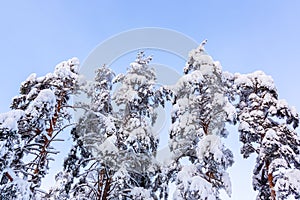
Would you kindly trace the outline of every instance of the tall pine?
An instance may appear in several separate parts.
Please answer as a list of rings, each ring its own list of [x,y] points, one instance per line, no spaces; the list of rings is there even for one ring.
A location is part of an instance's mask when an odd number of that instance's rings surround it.
[[[300,141],[295,129],[299,123],[299,118],[295,108],[289,106],[285,100],[280,100],[272,78],[259,71],[249,74],[235,74],[232,78],[234,82],[239,99],[237,106],[239,124],[240,140],[243,144],[241,152],[246,159],[251,153],[257,153],[256,165],[254,169],[253,182],[253,187],[258,193],[257,199],[265,200],[266,199],[286,199],[289,197],[299,198],[300,191],[299,182],[294,179],[300,175],[299,166],[299,147]]]
[[[215,62],[204,50],[205,41],[196,49],[191,51],[184,71],[186,75],[183,76],[172,89],[175,99],[173,104],[172,119],[172,124],[170,134],[170,147],[171,151],[174,155],[175,161],[181,168],[177,171],[176,184],[176,190],[174,195],[174,199],[219,199],[219,190],[224,189],[230,197],[231,194],[231,185],[228,173],[226,171],[233,163],[233,156],[230,150],[226,148],[222,142],[221,138],[227,136],[227,132],[225,128],[225,122],[230,121],[234,122],[235,116],[235,109],[230,103],[227,96],[227,90],[223,81],[223,73],[219,62]],[[179,161],[183,158],[189,158],[189,164]]]
[[[71,116],[68,110],[70,95],[75,93],[77,81],[77,73],[79,62],[77,58],[74,58],[57,65],[54,72],[42,77],[36,77],[36,74],[30,75],[26,81],[22,83],[20,90],[20,95],[14,98],[11,106],[12,110],[0,116],[0,134],[1,157],[0,164],[1,172],[0,177],[1,183],[0,187],[1,199],[34,199],[43,195],[40,188],[42,180],[48,172],[50,161],[55,159],[51,156],[58,153],[52,145],[56,138],[69,123]]]

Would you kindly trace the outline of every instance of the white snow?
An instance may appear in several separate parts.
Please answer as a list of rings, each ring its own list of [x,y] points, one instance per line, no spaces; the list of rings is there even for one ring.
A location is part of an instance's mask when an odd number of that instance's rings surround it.
[[[197,175],[197,167],[194,165],[187,165],[182,167],[181,171],[178,173],[177,177],[176,182],[178,185],[173,195],[173,199],[182,200],[182,199],[186,199],[186,196],[182,196],[182,194],[189,194],[189,193],[193,196],[203,199],[215,200],[216,199],[214,194],[213,193],[212,185],[204,179],[201,177]]]
[[[283,172],[284,177],[277,180],[277,181],[274,188],[277,193],[280,194],[280,191],[292,191],[296,192],[296,194],[299,194],[300,192],[300,170],[296,169],[288,169],[284,171]],[[289,199],[293,199],[291,192],[290,192]]]
[[[21,84],[23,84],[27,82],[34,82],[37,78],[37,74],[35,73],[31,73],[33,74],[30,74],[26,80]]]
[[[57,77],[64,79],[69,78],[73,79],[78,77],[78,73],[77,75],[79,68],[79,62],[78,58],[75,57],[68,60],[69,61],[64,61],[55,66],[54,76]]]
[[[23,110],[12,110],[8,112],[0,114],[0,127],[2,128],[6,128],[10,130],[14,130],[17,131],[18,129],[18,125],[17,123],[19,119],[25,115],[23,114],[25,114]]]
[[[297,117],[298,117],[298,113],[295,106],[291,106],[290,109],[290,113],[291,111],[292,116]]]
[[[109,137],[99,146],[97,150],[105,154],[112,153],[116,153],[118,152],[118,148],[114,145],[113,141],[116,140],[115,136],[111,136]]]
[[[268,129],[268,130],[265,135],[265,136],[262,141],[262,144],[268,144],[273,142],[271,141],[275,141],[277,140],[278,142],[279,138],[276,133],[273,129]]]
[[[198,143],[196,151],[197,151],[197,156],[199,160],[203,160],[205,156],[206,157],[209,157],[210,154],[212,154],[214,158],[215,161],[220,162],[223,157],[222,148],[222,144],[219,136],[213,135],[208,135],[198,142]]]
[[[241,121],[238,128],[239,131],[243,131],[248,132],[250,130],[250,126],[247,122],[243,121]]]
[[[275,115],[277,112],[277,110],[275,106],[270,106],[269,109],[270,114]]]
[[[48,89],[43,89],[45,90],[41,90],[37,97],[36,97],[34,101],[38,104],[41,103],[50,103],[48,104],[52,105],[56,103],[56,99],[55,95],[52,90]]]
[[[12,182],[6,183],[9,184],[5,187],[9,188],[11,184],[12,187],[11,188],[14,193],[14,195],[17,197],[14,199],[23,200],[27,200],[31,199],[30,196],[32,195],[30,187],[31,184],[25,180],[22,179],[17,177],[14,177],[14,180]]]
[[[134,187],[131,191],[132,198],[138,200],[152,200],[153,198],[151,196],[150,191],[145,189],[141,187]]]
[[[257,77],[257,80],[261,82],[260,85],[269,89],[270,90],[275,90],[275,87],[274,82],[271,76],[265,74],[265,73],[261,71],[257,71],[253,73],[253,79]]]
[[[198,83],[202,83],[202,82],[204,79],[202,72],[200,70],[196,70],[191,73],[183,76],[182,76],[173,87],[170,88],[177,94],[179,93],[183,90],[192,90],[193,83],[194,84]]]
[[[70,66],[71,71],[75,72],[73,73],[78,73],[79,71],[80,62],[78,58],[76,57],[74,57],[72,58],[67,61],[69,66]]]
[[[251,112],[250,110],[250,115],[257,118],[261,118],[265,116],[264,115],[263,111],[259,110],[252,110]]]
[[[227,115],[227,119],[232,122],[236,119],[237,115],[235,107],[227,100],[227,101],[224,107],[223,108]]]
[[[229,175],[229,173],[225,172],[223,172],[222,177],[222,181],[225,187],[225,190],[229,197],[231,197],[232,192],[232,188],[231,181]]]
[[[212,195],[213,191],[211,183],[208,182],[204,179],[198,176],[193,176],[190,181],[190,191],[192,191],[192,195],[193,194],[197,193],[201,198],[202,199],[206,199],[206,198],[211,200],[215,199],[214,195]]]
[[[277,158],[273,160],[272,161],[269,167],[269,173],[273,173],[274,176],[275,175],[277,174],[274,174],[275,171],[279,169],[279,172],[281,168],[284,169],[288,168],[288,165],[285,159],[281,158]]]
[[[276,91],[276,89],[272,77],[265,74],[264,72],[260,71],[255,71],[255,72],[247,74],[241,74],[237,73],[233,76],[235,77],[234,83],[239,86],[248,87],[255,87],[254,83],[258,83],[257,87],[264,87],[270,90],[272,90]]]
[[[268,94],[265,94],[263,98],[263,102],[264,104],[268,104],[274,102],[275,98],[274,100],[274,96],[273,98],[272,95],[270,93],[266,93]]]
[[[47,109],[49,116],[47,117],[51,117],[54,114],[55,110],[56,101],[56,97],[52,90],[48,89],[43,89],[45,90],[41,90],[37,97],[31,102],[27,110],[26,109],[26,113],[28,113],[34,116],[39,114],[39,109],[44,107]]]
[[[211,103],[215,106],[219,106],[217,105],[223,106],[226,100],[223,94],[219,93],[215,93],[214,96],[213,102]]]
[[[204,45],[206,44],[206,40],[202,42],[197,49],[194,49],[190,51],[188,56],[190,61],[191,60],[194,62],[190,63],[189,63],[188,62],[186,67],[188,67],[188,64],[191,64],[194,66],[212,65],[213,65],[213,61],[212,57],[205,53]]]
[[[257,100],[258,98],[258,97],[255,93],[251,93],[249,96],[249,99],[252,100]]]
[[[244,75],[237,73],[235,73],[234,76],[235,77],[234,84],[239,86],[242,85],[250,87],[254,86],[253,85],[251,81],[247,76],[248,75]]]
[[[277,105],[276,106],[278,110],[283,109],[284,109],[288,108],[288,104],[286,100],[284,99],[280,99],[277,101]]]
[[[205,76],[214,76],[215,67],[211,65],[205,64],[204,65],[202,64],[200,68],[201,73]]]
[[[104,121],[106,128],[106,132],[110,134],[114,132],[115,132],[116,128],[114,122],[113,124],[114,118],[112,116],[109,116],[104,118],[105,119],[105,123]]]
[[[287,170],[286,174],[285,174],[289,182],[289,183],[292,187],[294,189],[299,192],[300,192],[300,170],[296,169],[289,169],[291,170]]]
[[[187,190],[189,186],[191,177],[194,177],[192,176],[196,175],[197,169],[195,165],[185,165],[187,166],[183,166],[181,170],[178,174],[177,177],[177,181],[178,181],[183,184],[184,190]]]

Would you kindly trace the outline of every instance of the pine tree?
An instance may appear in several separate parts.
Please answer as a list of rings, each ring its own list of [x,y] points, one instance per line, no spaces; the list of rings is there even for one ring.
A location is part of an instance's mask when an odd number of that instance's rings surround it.
[[[299,125],[299,117],[294,107],[289,106],[285,100],[278,99],[278,94],[272,79],[260,71],[245,75],[223,72],[220,63],[213,60],[204,50],[205,41],[196,49],[191,51],[182,76],[175,85],[157,88],[155,70],[148,65],[152,58],[140,53],[124,74],[115,75],[112,70],[105,66],[98,69],[94,81],[79,83],[78,74],[79,59],[74,58],[57,65],[54,72],[42,77],[32,74],[22,83],[19,96],[14,98],[9,112],[0,114],[0,199],[38,199],[58,200],[135,199],[168,199],[171,185],[175,185],[174,199],[220,199],[219,192],[223,189],[231,196],[231,183],[227,170],[233,163],[233,156],[230,150],[224,146],[222,139],[227,137],[226,123],[239,123],[240,140],[243,144],[241,152],[245,159],[254,153],[257,157],[253,175],[253,187],[258,193],[257,199],[266,200],[300,199],[300,139],[295,130]],[[53,142],[61,140],[56,137],[69,126],[73,126],[70,134],[74,140],[68,156],[63,163],[63,169],[55,176],[56,184],[48,191],[42,191],[41,183],[48,171],[52,156],[59,153],[53,146]],[[157,107],[164,106],[166,101],[172,101],[171,125],[169,135],[169,146],[172,156],[171,161],[166,164],[159,163],[156,158],[159,141],[159,135],[153,131],[153,126],[157,119]],[[69,109],[80,110],[78,121],[72,124]],[[69,99],[80,92],[87,100],[82,99],[73,106]],[[117,91],[112,94],[114,87]]]
[[[184,70],[185,74],[177,83],[175,87],[171,89],[174,93],[175,101],[173,104],[172,119],[172,125],[170,135],[170,148],[178,165],[182,165],[180,159],[185,157],[188,158],[191,164],[186,166],[182,166],[176,177],[176,189],[174,199],[219,199],[219,189],[225,189],[228,195],[231,196],[231,183],[226,169],[233,164],[233,156],[230,150],[225,147],[221,141],[221,137],[226,137],[227,133],[225,126],[225,121],[230,121],[234,122],[235,114],[235,109],[229,102],[225,85],[223,82],[223,76],[220,64],[212,60],[210,56],[205,53],[204,48],[204,41],[198,49],[192,50],[189,55],[189,59]]]
[[[253,183],[254,190],[259,192],[257,198],[262,200],[267,199],[285,199],[290,196],[298,199],[300,192],[300,186],[298,181],[292,181],[300,175],[299,167],[299,137],[295,130],[299,123],[298,115],[295,108],[288,106],[285,100],[279,100],[276,88],[271,77],[266,75],[260,71],[249,74],[241,75],[236,73],[233,78],[239,97],[239,102],[237,106],[238,112],[240,140],[243,144],[241,152],[246,159],[251,153],[257,153],[257,162],[254,170]]]
[[[50,155],[59,153],[51,146],[52,142],[56,141],[56,136],[67,126],[66,123],[71,117],[67,109],[69,96],[75,91],[77,77],[78,59],[74,58],[61,63],[56,66],[54,73],[50,73],[45,76],[37,78],[35,74],[30,75],[26,81],[22,83],[20,90],[20,95],[14,98],[11,107],[13,111],[0,115],[1,130],[0,143],[2,156],[1,157],[1,184],[0,188],[1,194],[1,199],[34,199],[39,195],[40,191],[41,180],[47,173],[49,166],[49,162],[54,159]]]
[[[155,108],[159,106],[160,102],[156,97],[157,91],[155,87],[156,81],[155,70],[148,65],[152,58],[150,57],[145,57],[144,53],[140,51],[135,62],[130,64],[130,67],[125,75],[120,75],[116,77],[115,82],[120,82],[121,85],[117,92],[114,94],[113,99],[120,109],[117,114],[119,119],[120,119],[117,125],[119,128],[117,135],[117,146],[124,158],[120,163],[120,168],[114,175],[112,179],[115,190],[110,195],[111,198],[118,198],[120,195],[124,198],[132,198],[137,195],[137,191],[139,191],[138,199],[150,199],[155,198],[154,192],[151,188],[153,187],[153,177],[154,177],[158,167],[154,161],[154,158],[157,150],[158,142],[158,136],[153,131],[152,127],[156,119],[156,112]]]
[[[112,151],[117,149],[112,141],[116,136],[115,120],[112,114],[111,96],[112,82],[114,75],[112,71],[104,65],[96,71],[96,75],[94,81],[81,85],[80,90],[88,99],[88,102],[77,102],[76,108],[85,110],[84,111],[77,124],[72,130],[71,132],[74,144],[67,158],[64,163],[64,170],[57,175],[59,176],[64,175],[69,177],[63,184],[51,189],[49,196],[54,196],[54,199],[61,199],[65,197],[76,199],[107,199],[111,181],[111,170],[109,165],[112,159],[116,159],[116,152]],[[58,188],[63,188],[62,190]]]
[[[95,81],[84,91],[90,99],[90,103],[79,105],[85,109],[83,116],[81,117],[77,126],[73,129],[72,133],[75,144],[65,162],[65,173],[71,173],[73,178],[66,184],[65,190],[61,194],[63,195],[70,192],[73,199],[133,199],[149,199],[155,195],[151,189],[151,178],[155,173],[152,163],[157,149],[158,139],[154,134],[151,128],[156,119],[155,109],[159,104],[155,97],[155,71],[147,65],[152,57],[145,58],[144,54],[140,52],[135,62],[131,63],[130,67],[125,75],[120,74],[114,80],[115,83],[122,83],[112,98],[111,96],[113,73],[108,67],[102,67],[97,71]],[[111,106],[113,102],[117,105],[115,107]],[[75,179],[79,179],[76,183]]]

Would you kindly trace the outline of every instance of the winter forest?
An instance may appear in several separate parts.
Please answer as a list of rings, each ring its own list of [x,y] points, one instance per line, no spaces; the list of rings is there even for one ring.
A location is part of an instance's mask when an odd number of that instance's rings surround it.
[[[111,199],[125,200],[129,199],[146,200],[155,199],[194,200],[218,200],[222,189],[230,197],[232,192],[230,176],[227,171],[234,163],[234,158],[231,150],[225,146],[224,141],[229,133],[226,129],[226,124],[231,124],[237,127],[241,144],[240,152],[246,160],[251,155],[255,155],[257,161],[253,164],[252,187],[257,193],[257,200],[271,200],[300,199],[300,138],[295,130],[299,124],[298,112],[284,100],[278,98],[278,93],[272,78],[261,71],[245,74],[223,72],[221,64],[206,53],[204,40],[198,48],[190,51],[181,77],[175,85],[157,85],[155,69],[151,67],[152,56],[147,56],[147,52],[138,52],[135,60],[129,64],[126,73],[117,75],[105,64],[95,72],[94,80],[85,80],[79,73],[79,61],[76,57],[56,65],[54,72],[41,77],[33,73],[20,85],[20,94],[12,99],[10,112],[0,114],[0,200],[37,200],[41,199],[52,200],[102,200]],[[168,116],[171,123],[168,132],[158,134],[152,130],[159,117],[158,108],[164,108],[168,105],[173,108]],[[64,142],[60,135],[67,130],[72,140],[72,148],[68,150],[68,156],[59,164],[55,158],[62,150],[55,148],[55,143]],[[162,134],[168,135],[168,146],[171,159],[167,162],[160,162],[157,158],[158,145]],[[41,186],[53,163],[62,167],[60,172],[55,175],[55,181],[47,192]]]

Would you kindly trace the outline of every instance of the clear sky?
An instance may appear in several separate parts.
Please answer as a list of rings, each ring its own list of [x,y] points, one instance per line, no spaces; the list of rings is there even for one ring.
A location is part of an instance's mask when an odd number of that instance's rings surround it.
[[[172,29],[184,33],[199,42],[205,39],[209,41],[206,47],[207,51],[215,60],[219,60],[226,71],[244,73],[261,70],[272,76],[276,84],[281,98],[287,99],[290,104],[300,109],[299,79],[300,62],[300,1],[296,0],[281,1],[277,0],[225,1],[218,0],[206,1],[134,1],[65,1],[55,0],[47,2],[27,0],[29,1],[0,1],[0,45],[1,71],[0,88],[1,92],[0,105],[0,112],[8,111],[11,98],[18,94],[19,86],[22,81],[26,79],[29,74],[35,72],[40,76],[52,71],[57,63],[75,56],[83,61],[96,46],[111,36],[130,29],[146,27],[158,27]],[[231,171],[235,175],[233,182],[234,186],[233,199],[254,199],[252,194],[250,194],[251,186],[247,188],[240,187],[244,183],[251,184],[250,175],[243,175],[243,168],[250,162],[238,165]],[[235,142],[237,154],[239,144]],[[237,133],[232,133],[235,138],[237,138]]]

